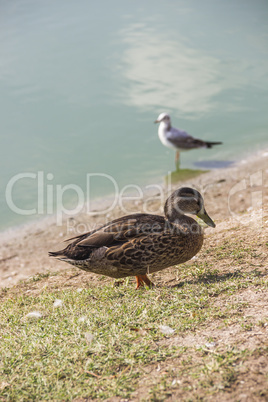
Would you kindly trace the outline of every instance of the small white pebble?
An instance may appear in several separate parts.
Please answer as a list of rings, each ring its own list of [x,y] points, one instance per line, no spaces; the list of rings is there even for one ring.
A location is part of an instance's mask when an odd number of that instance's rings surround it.
[[[216,346],[216,343],[214,342],[210,342],[209,344],[209,342],[204,345],[208,348],[212,348]]]
[[[5,382],[1,382],[0,385],[0,390],[6,389],[5,388],[10,386],[12,384]]]
[[[85,322],[86,318],[86,317],[83,316],[79,318],[78,321],[79,322]]]
[[[165,335],[170,335],[174,333],[175,331],[175,330],[168,326],[162,325],[160,325],[159,328],[161,332]]]
[[[86,334],[85,332],[85,338],[87,342],[87,343],[91,343],[93,340],[94,339],[94,335],[91,333],[87,332]]]
[[[83,289],[82,288],[78,288],[77,291],[78,293],[79,291],[79,293],[83,291]]]
[[[172,384],[170,385],[175,386],[177,382],[177,380],[176,379],[173,379]]]
[[[54,307],[62,307],[63,305],[63,301],[59,299],[56,299],[54,303],[53,304]]]
[[[29,313],[25,316],[28,318],[37,319],[42,318],[42,314],[41,313],[37,311],[34,311]]]

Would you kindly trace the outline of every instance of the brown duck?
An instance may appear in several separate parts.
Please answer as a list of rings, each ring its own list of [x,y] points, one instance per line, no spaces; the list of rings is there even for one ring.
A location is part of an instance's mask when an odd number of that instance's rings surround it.
[[[185,187],[177,190],[167,199],[164,207],[165,217],[157,215],[137,213],[116,219],[97,229],[70,239],[74,241],[63,250],[49,253],[49,255],[71,264],[83,270],[115,278],[121,278],[129,276],[136,276],[137,288],[144,285],[154,286],[146,274],[159,271],[174,265],[186,262],[198,253],[203,243],[203,232],[201,226],[192,218],[184,214],[186,213],[193,214],[197,216],[210,226],[215,227],[214,223],[205,210],[203,198],[197,190]]]

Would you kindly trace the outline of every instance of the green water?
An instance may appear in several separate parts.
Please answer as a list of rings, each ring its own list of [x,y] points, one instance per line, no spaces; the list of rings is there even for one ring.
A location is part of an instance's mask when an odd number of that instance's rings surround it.
[[[223,141],[224,145],[208,150],[191,151],[183,154],[181,164],[183,169],[196,169],[224,161],[235,160],[267,146],[268,111],[268,4],[266,0],[217,0],[135,1],[87,1],[15,0],[0,2],[0,107],[1,111],[0,190],[2,195],[0,203],[1,229],[34,219],[37,214],[23,215],[13,212],[7,204],[5,190],[12,177],[18,174],[44,172],[43,203],[39,208],[39,216],[55,210],[55,185],[75,184],[85,191],[87,173],[109,174],[117,182],[119,189],[128,184],[143,185],[160,182],[168,172],[174,170],[174,153],[163,146],[157,137],[157,127],[153,123],[160,112],[167,111],[171,114],[173,125],[185,129],[194,136],[207,140]],[[12,191],[12,200],[20,209],[37,209],[37,179],[29,177],[16,181]],[[92,197],[108,194],[114,186],[99,176],[95,178],[91,193]],[[65,191],[64,198],[66,203],[75,196],[72,191]],[[48,197],[48,184],[51,191]]]

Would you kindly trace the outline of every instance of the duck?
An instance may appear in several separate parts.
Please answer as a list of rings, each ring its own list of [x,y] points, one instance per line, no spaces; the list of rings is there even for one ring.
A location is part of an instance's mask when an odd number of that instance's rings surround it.
[[[73,241],[60,251],[49,252],[49,255],[83,270],[117,279],[132,276],[136,277],[137,289],[146,285],[150,287],[154,286],[148,275],[166,268],[186,262],[195,256],[201,249],[203,242],[203,229],[196,220],[186,214],[196,215],[208,225],[214,228],[215,224],[205,210],[203,197],[197,190],[189,187],[183,187],[174,191],[167,199],[164,206],[164,212],[165,216],[142,213],[127,215],[111,221],[97,229],[77,236],[66,241]]]
[[[171,119],[169,114],[162,112],[157,118],[154,123],[160,123],[158,129],[158,134],[159,138],[163,145],[176,150],[175,159],[175,164],[178,170],[180,162],[180,152],[200,148],[211,148],[215,145],[221,145],[223,142],[218,142],[204,141],[200,139],[195,138],[190,135],[185,131],[171,126]]]

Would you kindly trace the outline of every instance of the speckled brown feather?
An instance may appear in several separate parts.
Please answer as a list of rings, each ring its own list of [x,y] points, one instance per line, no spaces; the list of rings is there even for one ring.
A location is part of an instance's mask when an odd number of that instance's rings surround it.
[[[165,209],[166,217],[147,214],[135,214],[119,218],[95,230],[73,238],[73,242],[64,249],[57,252],[51,252],[50,255],[56,257],[81,269],[116,278],[131,276],[136,276],[149,281],[145,274],[158,271],[173,265],[183,263],[190,259],[201,249],[203,241],[202,229],[194,219],[183,214],[183,211],[194,213],[203,208],[203,200],[200,194],[194,190],[185,188],[173,193],[166,202]],[[187,190],[185,194],[182,190]]]
[[[70,244],[63,250],[58,252],[50,253],[51,256],[62,257],[61,259],[84,270],[96,272],[96,268],[101,275],[106,275],[117,278],[155,272],[175,264],[185,262],[197,253],[201,247],[203,242],[203,236],[200,229],[197,234],[192,234],[190,230],[185,229],[182,224],[171,224],[164,217],[153,215],[136,214],[135,219],[124,217],[110,223],[100,229],[78,237],[74,242]],[[196,225],[196,223],[192,218],[184,216],[184,224]],[[107,269],[108,264],[116,269],[111,270]]]
[[[118,246],[135,238],[144,234],[161,232],[162,231],[166,221],[163,217],[155,215],[145,214],[134,214],[125,217],[119,218],[97,229],[70,239],[68,240],[75,240],[64,249],[57,252],[50,252],[49,255],[56,257],[65,257],[76,260],[83,260],[89,257],[96,248]]]

